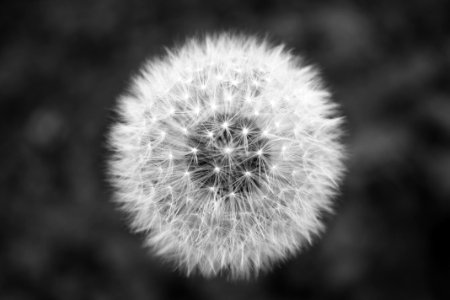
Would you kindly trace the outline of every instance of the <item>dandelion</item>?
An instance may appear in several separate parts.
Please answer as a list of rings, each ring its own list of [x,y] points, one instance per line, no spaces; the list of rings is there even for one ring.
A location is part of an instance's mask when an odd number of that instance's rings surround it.
[[[323,231],[322,214],[332,208],[332,200],[343,172],[343,147],[340,141],[342,120],[336,113],[337,105],[330,100],[330,95],[322,85],[316,71],[280,46],[272,46],[267,41],[240,35],[220,34],[199,39],[188,40],[184,46],[168,52],[164,58],[147,62],[133,81],[129,92],[120,98],[117,110],[121,118],[113,125],[109,138],[110,145],[114,153],[110,160],[110,178],[116,189],[115,200],[131,218],[131,227],[138,232],[144,232],[146,245],[155,253],[173,262],[188,274],[197,271],[207,277],[225,273],[232,278],[245,278],[267,270],[273,265],[297,253]]]

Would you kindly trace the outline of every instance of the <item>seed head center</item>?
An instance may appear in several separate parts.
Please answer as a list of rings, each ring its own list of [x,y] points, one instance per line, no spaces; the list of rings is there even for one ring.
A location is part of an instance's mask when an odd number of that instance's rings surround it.
[[[257,190],[266,178],[265,173],[269,168],[270,158],[269,151],[261,151],[269,148],[268,140],[257,125],[256,120],[252,118],[232,116],[225,114],[218,114],[198,123],[189,133],[187,141],[190,148],[198,151],[191,151],[187,154],[185,159],[192,182],[200,189],[209,189],[214,186],[214,192],[226,197],[230,195],[253,192]]]

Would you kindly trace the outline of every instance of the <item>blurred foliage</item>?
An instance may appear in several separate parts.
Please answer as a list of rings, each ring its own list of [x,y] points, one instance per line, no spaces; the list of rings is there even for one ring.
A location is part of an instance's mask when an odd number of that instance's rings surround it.
[[[373,299],[449,299],[450,264],[448,234],[450,227],[450,67],[450,2],[445,0],[377,1],[260,1],[144,0],[51,1],[2,1],[0,12],[0,128],[2,139],[0,153],[0,299]],[[350,154],[347,177],[337,200],[336,215],[328,219],[328,232],[303,254],[282,263],[274,271],[249,282],[229,283],[224,278],[204,279],[198,276],[186,278],[173,271],[171,266],[148,254],[141,245],[142,236],[129,234],[124,216],[117,212],[111,202],[111,189],[105,181],[105,158],[108,153],[104,144],[115,101],[144,59],[164,54],[164,46],[173,46],[194,34],[227,29],[262,34],[269,33],[272,41],[285,43],[309,62],[317,64],[347,119],[347,142]]]

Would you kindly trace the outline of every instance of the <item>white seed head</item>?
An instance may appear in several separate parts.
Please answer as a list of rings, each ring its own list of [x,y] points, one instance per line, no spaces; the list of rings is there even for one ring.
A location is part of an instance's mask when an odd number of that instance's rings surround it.
[[[116,189],[115,200],[131,217],[131,227],[136,231],[145,233],[147,245],[157,254],[172,261],[188,274],[197,271],[208,277],[226,272],[231,278],[243,278],[269,269],[273,264],[293,255],[310,243],[311,237],[319,235],[323,231],[322,214],[331,210],[332,200],[343,173],[343,146],[340,141],[342,119],[336,113],[337,105],[330,100],[330,95],[323,87],[316,71],[280,46],[274,46],[252,37],[223,34],[200,39],[191,39],[183,46],[171,51],[162,59],[147,62],[132,83],[130,91],[119,99],[118,108],[120,119],[113,126],[108,140],[113,152],[109,165],[111,180]]]

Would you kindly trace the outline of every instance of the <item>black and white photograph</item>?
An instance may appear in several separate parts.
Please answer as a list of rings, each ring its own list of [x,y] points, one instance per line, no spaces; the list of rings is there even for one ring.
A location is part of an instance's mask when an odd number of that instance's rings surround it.
[[[41,0],[1,2],[0,10],[0,300],[136,300],[240,300],[249,299],[430,300],[450,299],[450,2],[445,0],[377,1],[343,0],[328,1],[276,0]]]

